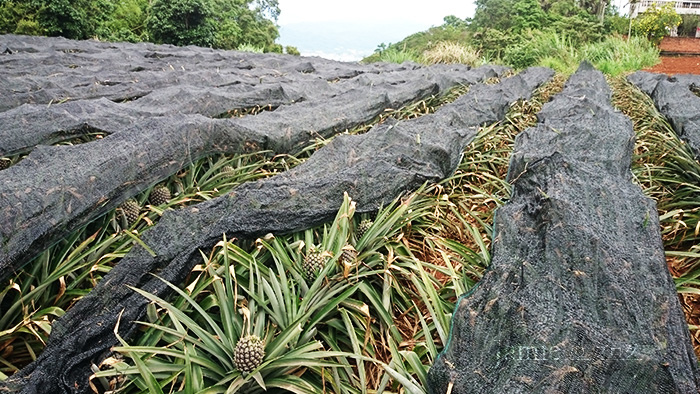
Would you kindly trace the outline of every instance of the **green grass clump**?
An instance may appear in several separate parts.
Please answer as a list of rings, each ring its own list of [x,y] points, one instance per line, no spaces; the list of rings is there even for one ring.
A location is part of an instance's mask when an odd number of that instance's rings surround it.
[[[536,31],[528,33],[531,38],[513,46],[506,48],[504,56],[504,62],[517,68],[523,68],[536,65],[549,67],[558,72],[569,75],[575,72],[581,62],[587,60],[602,72],[611,76],[619,75],[625,72],[638,70],[658,63],[659,51],[649,41],[641,37],[633,37],[626,39],[619,36],[608,36],[603,41],[588,43],[581,46],[575,45],[565,37],[558,33],[550,31]]]
[[[649,41],[645,38],[641,37],[633,36],[626,39],[619,36],[611,36],[601,42],[588,44],[582,48],[582,58],[588,60],[597,68],[604,73],[611,76],[616,76],[630,71],[634,71],[653,66],[659,62],[659,50]]]
[[[413,62],[418,63],[420,60],[420,56],[411,50],[391,48],[381,52],[378,61],[391,63],[395,63],[400,64],[406,62]]]

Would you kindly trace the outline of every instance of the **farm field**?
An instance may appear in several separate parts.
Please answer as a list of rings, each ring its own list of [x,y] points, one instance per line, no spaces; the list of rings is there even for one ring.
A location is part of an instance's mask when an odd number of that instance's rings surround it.
[[[520,284],[537,258],[539,283],[551,273],[546,264],[556,264],[579,291],[607,292],[575,283],[605,270],[599,286],[610,286],[626,295],[606,305],[568,304],[593,320],[621,303],[641,312],[605,323],[625,325],[624,341],[649,341],[650,324],[640,324],[648,310],[635,303],[663,293],[681,334],[674,341],[698,352],[700,252],[696,248],[700,223],[700,168],[691,143],[679,137],[651,98],[622,75],[607,77],[586,65],[566,92],[568,76],[537,66],[516,72],[497,65],[344,64],[320,59],[146,44],[101,43],[3,36],[8,52],[0,58],[10,71],[0,114],[0,197],[1,273],[0,300],[0,388],[58,391],[190,392],[201,390],[252,392],[361,392],[365,389],[424,393],[430,368],[449,341],[451,317],[459,296],[479,289],[493,262],[511,266],[495,246],[502,233],[494,218],[498,210],[512,214],[510,254],[523,260],[506,285]],[[580,195],[613,197],[615,207],[641,201],[631,215],[609,212]],[[527,166],[540,154],[547,165],[541,175]],[[563,227],[576,236],[563,239],[549,238]],[[591,256],[605,268],[569,266],[589,262]],[[530,317],[547,326],[549,314],[543,312]],[[29,79],[25,73],[33,63],[41,63]],[[608,171],[614,178],[590,182]],[[531,234],[520,244],[512,234]],[[660,82],[653,75],[642,87]],[[686,89],[688,101],[700,100]],[[533,222],[517,225],[523,215]]]

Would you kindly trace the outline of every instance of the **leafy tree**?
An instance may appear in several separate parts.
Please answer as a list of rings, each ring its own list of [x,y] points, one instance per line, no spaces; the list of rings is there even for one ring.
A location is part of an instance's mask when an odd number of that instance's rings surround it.
[[[37,20],[47,35],[54,36],[61,36],[72,39],[86,39],[94,37],[98,26],[103,23],[111,14],[114,8],[112,1],[108,0],[31,0],[30,3],[39,4],[37,16]]]
[[[154,0],[151,4],[146,22],[147,29],[150,39],[157,43],[164,43],[178,45],[212,46],[215,41],[216,28],[212,17],[212,10],[209,3],[205,0]]]
[[[513,29],[518,32],[525,30],[541,28],[542,24],[545,19],[545,14],[540,5],[539,0],[517,0],[513,5]]]
[[[614,34],[623,35],[628,34],[629,23],[629,19],[625,16],[620,15],[617,7],[613,5],[609,5],[608,9],[604,23],[604,29],[607,34]]]
[[[97,27],[107,19],[113,10],[112,0],[27,0],[25,1],[5,1],[0,4],[0,33],[10,33],[58,36],[74,39],[85,39],[95,36]]]
[[[475,0],[476,8],[474,17],[470,26],[475,30],[482,30],[488,28],[502,31],[506,31],[513,27],[514,0]]]
[[[279,33],[274,22],[268,19],[264,18],[261,10],[252,10],[249,8],[245,7],[240,9],[240,13],[236,20],[238,26],[241,30],[241,43],[251,44],[257,47],[262,47],[267,52],[282,52],[282,47],[274,42],[279,37]]]
[[[242,11],[241,5],[235,2],[226,0],[214,0],[212,3],[213,12],[212,17],[217,27],[215,36],[214,47],[224,49],[237,49],[243,42],[243,31],[238,23],[238,19]]]
[[[107,18],[103,24],[98,27],[97,34],[101,39],[112,41],[120,41],[139,42],[147,39],[146,20],[149,4],[149,0],[119,0],[115,2],[114,10],[109,18]]]
[[[74,39],[98,38],[104,40],[137,42],[146,40],[177,45],[196,45],[227,49],[233,49],[245,44],[262,48],[267,52],[283,52],[282,46],[274,42],[280,36],[275,22],[280,13],[278,0],[35,0],[15,1],[0,0],[0,33],[9,33],[62,36]]]
[[[462,29],[467,27],[468,25],[467,21],[459,18],[453,15],[450,15],[443,18],[444,24],[445,27],[449,27],[457,29]]]
[[[43,30],[36,19],[36,15],[38,7],[27,2],[13,1],[7,1],[0,4],[0,33],[5,34],[19,34],[36,35],[45,34]]]
[[[242,45],[249,45],[260,48],[267,52],[282,52],[282,47],[274,43],[280,35],[275,24],[276,19],[279,15],[280,11],[277,0],[210,0],[213,12],[211,16],[217,28],[213,47],[225,49],[235,49]]]
[[[634,28],[637,33],[644,36],[656,45],[658,45],[664,36],[668,34],[670,30],[676,27],[681,23],[682,19],[676,12],[672,3],[667,3],[663,6],[659,8],[653,3],[644,13],[639,15],[634,21]]]

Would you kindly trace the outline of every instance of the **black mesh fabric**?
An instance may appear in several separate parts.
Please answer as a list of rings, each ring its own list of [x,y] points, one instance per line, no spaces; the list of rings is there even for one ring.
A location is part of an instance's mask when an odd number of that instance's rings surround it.
[[[628,80],[650,96],[658,110],[666,117],[679,138],[686,142],[694,154],[696,160],[700,160],[700,98],[698,94],[700,90],[700,75],[680,75],[672,77],[668,77],[662,74],[656,74],[640,71],[629,76]]]
[[[0,37],[0,63],[3,70],[0,81],[0,157],[30,151],[25,159],[0,173],[0,273],[0,280],[5,280],[49,245],[194,161],[212,154],[270,150],[276,153],[294,153],[318,137],[327,138],[374,119],[385,110],[446,92],[452,87],[471,84],[504,73],[504,66],[486,66],[471,70],[467,66],[367,65],[335,62],[323,59],[147,44],[108,43],[7,35]],[[51,144],[98,131],[107,137],[75,146]],[[221,113],[258,107],[269,109],[243,118],[217,118]]]
[[[656,206],[632,181],[629,168],[635,135],[630,120],[610,106],[610,91],[602,74],[584,63],[566,84],[565,89],[542,108],[536,125],[517,136],[507,179],[513,184],[512,199],[496,212],[491,266],[475,289],[458,300],[448,344],[429,372],[429,393],[698,393],[698,366],[671,277],[666,266]]]
[[[131,322],[140,318],[145,311],[146,300],[125,286],[135,286],[161,296],[167,292],[166,286],[150,274],[157,272],[160,277],[175,283],[180,283],[200,259],[199,250],[210,248],[225,233],[229,237],[255,237],[269,232],[282,233],[305,229],[333,218],[346,192],[356,201],[360,212],[372,211],[427,182],[436,181],[453,173],[464,150],[476,134],[478,126],[498,121],[515,100],[529,97],[534,89],[552,77],[553,71],[534,67],[494,85],[475,85],[468,94],[432,114],[405,121],[388,121],[361,135],[339,135],[299,167],[268,179],[242,185],[227,195],[182,210],[166,212],[158,224],[141,238],[156,254],[154,258],[138,245],[87,295],[54,324],[47,347],[37,360],[0,385],[0,389],[25,393],[49,393],[90,392],[87,382],[91,363],[99,364],[117,342],[112,331],[121,312],[121,334],[128,338],[137,328]],[[122,188],[112,199],[123,199],[130,194],[118,172],[127,172],[132,180],[145,174],[138,171],[140,160],[150,160],[155,150],[160,158],[146,164],[152,168],[168,167],[157,174],[170,173],[193,154],[194,147],[205,153],[212,146],[219,151],[225,146],[237,147],[248,139],[258,143],[260,148],[289,149],[319,133],[327,136],[384,110],[429,94],[438,94],[454,84],[469,84],[498,74],[504,68],[488,67],[471,70],[456,66],[417,67],[384,65],[366,66],[339,64],[319,59],[256,56],[225,52],[219,56],[241,56],[248,72],[259,72],[253,62],[288,62],[302,69],[293,78],[308,78],[311,73],[324,81],[317,92],[318,82],[296,90],[310,97],[300,103],[286,104],[274,111],[235,120],[214,120],[198,115],[183,114],[144,118],[128,129],[115,132],[100,141],[73,147],[61,157],[73,161],[78,153],[93,154],[79,148],[90,145],[106,147],[100,153],[117,152],[125,159],[119,169],[102,174],[98,179],[106,191]],[[17,182],[20,176],[39,176],[50,182],[52,171],[33,157],[54,147],[36,148],[22,163],[0,173],[2,182]],[[190,53],[196,48],[153,47],[149,54]],[[350,77],[330,80],[320,71],[330,69],[351,73]],[[72,182],[86,191],[87,171],[78,169],[84,178]],[[385,84],[380,81],[392,77],[393,70],[404,74]],[[2,183],[1,199],[10,190],[9,183]],[[64,205],[52,215],[65,218]],[[336,91],[322,98],[323,88]],[[59,224],[41,230],[51,233]],[[13,220],[10,226],[21,226],[21,221]],[[349,72],[353,67],[370,72]],[[110,44],[122,49],[129,45]],[[52,156],[39,156],[50,162]]]

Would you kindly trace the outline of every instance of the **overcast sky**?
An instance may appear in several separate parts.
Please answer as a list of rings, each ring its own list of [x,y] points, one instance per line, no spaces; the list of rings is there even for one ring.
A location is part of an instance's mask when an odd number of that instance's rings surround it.
[[[281,11],[278,21],[280,28],[280,44],[297,46],[304,56],[320,56],[340,60],[351,61],[358,60],[373,53],[377,46],[382,43],[395,43],[409,35],[442,24],[444,16],[453,15],[462,18],[473,16],[474,6],[472,1],[448,0],[361,0],[342,1],[321,0],[278,0]]]
[[[281,26],[288,24],[301,22],[336,21],[356,21],[360,20],[369,21],[402,21],[423,23],[427,26],[442,24],[443,16],[454,15],[462,18],[473,16],[474,6],[472,1],[448,0],[357,0],[343,1],[321,0],[278,0],[281,12],[278,22]]]

